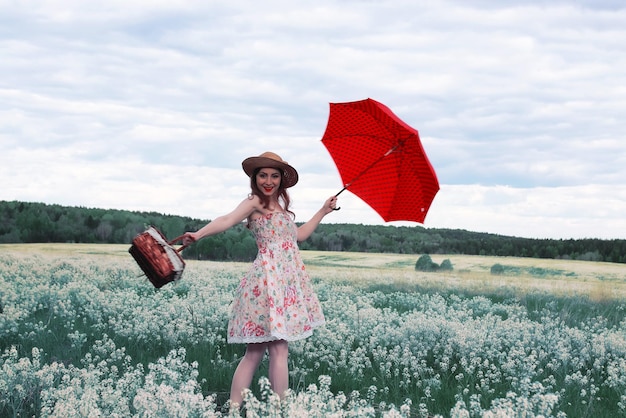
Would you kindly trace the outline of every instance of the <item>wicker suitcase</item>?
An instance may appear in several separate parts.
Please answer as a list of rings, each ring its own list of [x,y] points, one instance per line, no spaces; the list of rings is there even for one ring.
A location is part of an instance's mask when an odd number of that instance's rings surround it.
[[[160,288],[168,283],[176,281],[181,279],[186,264],[179,253],[187,246],[181,246],[176,250],[172,245],[181,240],[183,236],[178,237],[169,242],[162,233],[154,227],[149,227],[147,230],[137,235],[133,240],[129,252],[150,281],[156,288]]]

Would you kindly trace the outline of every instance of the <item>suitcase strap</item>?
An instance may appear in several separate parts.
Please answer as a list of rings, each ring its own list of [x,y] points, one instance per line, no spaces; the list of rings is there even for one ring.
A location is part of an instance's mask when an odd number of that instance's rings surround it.
[[[170,245],[173,245],[183,239],[184,235],[180,235],[180,236],[173,239],[174,240],[168,241],[169,246]],[[179,253],[189,246],[189,244],[185,245],[183,245],[176,249],[174,250]]]

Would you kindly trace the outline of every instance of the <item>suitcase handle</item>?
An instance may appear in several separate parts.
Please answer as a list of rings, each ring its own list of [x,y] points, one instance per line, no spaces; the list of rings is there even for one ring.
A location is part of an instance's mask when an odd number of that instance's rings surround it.
[[[181,235],[168,242],[169,245],[173,245],[177,242],[182,241],[185,235]],[[179,253],[189,246],[189,244],[185,245],[184,245],[174,250]]]

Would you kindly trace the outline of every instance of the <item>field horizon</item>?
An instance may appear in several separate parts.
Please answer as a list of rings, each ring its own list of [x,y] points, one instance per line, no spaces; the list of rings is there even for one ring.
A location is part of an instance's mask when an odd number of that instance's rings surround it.
[[[535,292],[546,292],[561,297],[586,297],[594,301],[626,299],[626,268],[624,264],[607,262],[521,257],[450,254],[431,254],[432,260],[438,264],[447,259],[452,263],[453,271],[421,272],[415,270],[415,264],[421,254],[343,252],[302,250],[301,255],[310,274],[332,279],[339,267],[343,271],[360,271],[354,284],[373,285],[385,271],[394,272],[391,283],[387,279],[386,284],[394,284],[400,288],[415,285],[426,290],[462,291],[478,294],[482,291],[492,293],[505,288],[518,296]],[[8,252],[57,256],[86,255],[112,257],[118,257],[133,265],[134,261],[128,252],[129,245],[118,244],[37,243],[33,244],[0,244],[0,252]],[[244,272],[250,262],[235,262],[186,260],[187,269],[193,269],[194,265],[210,263],[217,265],[229,265]],[[491,274],[491,268],[498,263],[505,268],[504,274]]]

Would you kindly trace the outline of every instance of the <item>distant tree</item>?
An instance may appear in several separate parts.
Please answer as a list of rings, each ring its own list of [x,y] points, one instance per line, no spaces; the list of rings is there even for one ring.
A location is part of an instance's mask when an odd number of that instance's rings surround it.
[[[581,256],[577,257],[578,260],[587,261],[602,261],[602,258],[597,250],[592,252],[590,251],[580,255]]]
[[[95,217],[91,214],[89,214],[85,219],[84,224],[87,228],[91,229],[95,229],[99,224],[100,223],[99,219],[93,218]]]
[[[460,230],[425,228],[418,226],[401,226],[349,224],[321,224],[308,240],[299,243],[301,250],[336,251],[350,251],[374,253],[423,254],[459,254],[493,256],[531,257],[626,263],[626,240],[574,239],[561,240],[521,238]],[[156,212],[133,212],[120,210],[77,207],[0,200],[0,242],[7,243],[33,242],[130,243],[133,237],[150,225],[157,227],[170,240],[186,231],[196,230],[206,224],[207,220],[161,214]],[[207,238],[208,242],[195,244],[185,251],[186,257],[202,259],[225,260],[237,259],[254,250],[247,240],[245,246],[239,245],[252,234],[242,226],[235,226],[234,230],[229,233]],[[447,265],[443,264],[437,268],[445,269]],[[431,264],[426,269],[434,269]]]
[[[248,235],[241,240],[233,244],[232,249],[232,259],[235,261],[252,261],[256,256],[258,251],[256,243],[252,236]]]
[[[103,220],[98,226],[96,229],[96,234],[100,242],[110,242],[110,238],[112,234],[114,229],[109,220]]]

